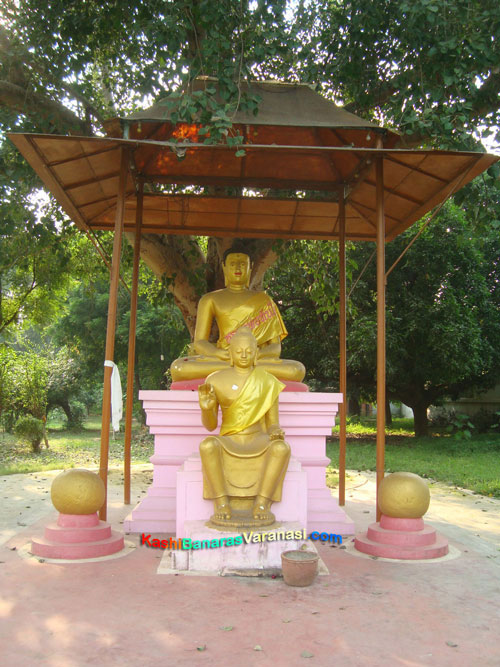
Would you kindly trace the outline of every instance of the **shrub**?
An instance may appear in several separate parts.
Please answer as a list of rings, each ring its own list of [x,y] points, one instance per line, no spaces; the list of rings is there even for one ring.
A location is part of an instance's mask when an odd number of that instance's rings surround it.
[[[43,421],[30,415],[27,415],[20,418],[15,425],[15,434],[24,441],[31,445],[33,452],[39,452],[41,442],[44,436],[44,425]]]
[[[68,420],[68,429],[77,430],[81,429],[83,427],[83,423],[86,418],[87,414],[87,410],[84,404],[78,401],[71,402],[71,420]]]
[[[474,415],[469,418],[478,433],[483,433],[500,430],[500,412],[492,412],[484,408],[482,408]]]
[[[451,425],[446,429],[453,434],[453,438],[457,440],[469,440],[472,436],[472,432],[475,428],[474,424],[470,420],[471,418],[466,414],[457,414],[452,421]]]
[[[439,428],[452,426],[456,420],[456,414],[455,409],[442,406],[437,407],[431,406],[429,418],[429,424],[434,427]]]

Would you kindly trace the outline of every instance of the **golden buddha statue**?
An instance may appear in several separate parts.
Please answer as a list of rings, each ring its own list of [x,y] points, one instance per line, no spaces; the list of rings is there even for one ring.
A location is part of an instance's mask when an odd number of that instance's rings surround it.
[[[231,337],[228,352],[231,365],[222,370],[214,372],[198,390],[203,425],[210,431],[216,430],[218,422],[219,405],[223,416],[219,435],[206,437],[200,445],[204,484],[204,498],[214,499],[214,513],[210,521],[211,525],[235,528],[267,526],[275,522],[275,518],[270,510],[272,502],[281,500],[282,486],[290,455],[290,447],[284,440],[284,434],[279,425],[278,398],[284,385],[272,375],[255,363],[258,348],[256,339],[250,328],[243,327]]]
[[[299,361],[280,359],[281,340],[286,337],[287,332],[277,306],[265,292],[252,291],[248,289],[252,267],[249,255],[235,246],[224,252],[223,267],[226,287],[204,295],[198,304],[195,333],[192,348],[195,354],[177,359],[171,364],[171,375],[174,382],[207,377],[210,373],[229,367],[229,344],[238,329],[244,326],[249,327],[254,333],[258,346],[256,365],[262,368],[281,380],[301,382],[305,374],[305,367]],[[214,318],[218,326],[219,338],[216,344],[210,342],[209,339]]]

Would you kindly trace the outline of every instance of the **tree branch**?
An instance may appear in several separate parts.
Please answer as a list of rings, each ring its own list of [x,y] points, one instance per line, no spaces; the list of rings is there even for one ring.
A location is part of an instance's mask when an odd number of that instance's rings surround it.
[[[80,133],[86,133],[86,126],[85,121],[81,120],[70,110],[65,107],[61,104],[39,94],[20,87],[5,80],[0,80],[0,104],[1,104],[20,113],[31,115],[43,116],[49,123],[60,131],[61,126],[68,127]]]
[[[204,267],[205,261],[204,255],[196,242],[190,236],[172,236],[166,235],[144,234],[141,239],[141,257],[159,279],[167,279],[167,287],[174,297],[175,302],[179,309],[192,336],[195,328],[197,304],[201,295],[196,288],[195,282],[196,274]],[[129,240],[133,239],[133,234],[125,234]]]
[[[35,273],[33,273],[33,278],[32,283],[18,303],[12,315],[6,320],[1,319],[0,333],[15,320],[30,293],[32,293],[37,286],[36,282]]]
[[[40,76],[42,80],[50,80],[53,85],[62,89],[83,105],[87,112],[91,113],[102,126],[105,121],[100,111],[75,88],[61,80],[54,77],[50,72],[43,68],[32,58],[31,53],[22,47],[16,46],[15,50],[6,29],[0,24],[0,52],[10,63],[8,78],[3,83],[13,86],[17,86],[23,93],[24,98],[29,97],[30,82],[30,70]],[[47,97],[32,92],[31,96],[36,95],[37,99],[44,100],[45,105],[62,107],[68,113],[72,112]],[[11,92],[8,99],[16,99],[19,105],[19,93]],[[26,112],[25,105],[21,108],[17,105],[12,105],[16,110]],[[83,120],[78,119],[79,124],[88,130]],[[15,58],[11,55],[14,50],[18,51]],[[70,124],[75,125],[73,120]],[[90,133],[85,130],[85,134]]]

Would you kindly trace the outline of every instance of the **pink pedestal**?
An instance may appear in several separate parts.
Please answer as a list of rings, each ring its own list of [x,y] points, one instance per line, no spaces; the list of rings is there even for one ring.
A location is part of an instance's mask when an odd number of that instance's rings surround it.
[[[176,537],[187,537],[185,523],[195,521],[206,521],[213,512],[213,501],[203,500],[203,489],[202,466],[199,455],[193,455],[187,459],[177,474]],[[298,460],[292,457],[289,464],[283,487],[282,500],[272,506],[272,510],[278,522],[288,522],[297,523],[301,526],[307,526],[307,475]]]
[[[374,523],[370,525],[366,534],[355,538],[355,546],[359,551],[374,556],[398,559],[413,560],[437,558],[448,554],[448,543],[445,538],[437,534],[435,529],[424,523],[423,519],[401,519],[389,517],[382,515],[379,523]]]
[[[210,433],[202,426],[197,391],[169,391],[141,391],[140,396],[147,414],[147,422],[155,438],[155,454],[150,458],[154,466],[153,482],[145,497],[125,520],[124,529],[128,532],[157,532],[173,533],[180,537],[183,533],[183,525],[186,520],[208,520],[213,511],[213,504],[201,497],[202,479],[198,452],[199,444]],[[338,394],[288,391],[280,394],[280,421],[292,450],[292,456],[296,461],[285,481],[285,491],[282,503],[273,505],[275,516],[286,516],[288,521],[303,521],[307,531],[329,532],[346,535],[354,533],[354,525],[326,487],[325,470],[330,461],[326,456],[326,436],[330,435],[342,396]],[[300,499],[299,480],[301,476],[308,482],[304,501]]]
[[[97,513],[88,515],[73,515],[59,514],[58,521],[47,525],[44,532],[44,537],[32,539],[31,553],[41,557],[55,559],[80,559],[101,557],[113,554],[123,549],[124,545],[124,536],[111,530],[111,526],[107,523],[99,520]]]

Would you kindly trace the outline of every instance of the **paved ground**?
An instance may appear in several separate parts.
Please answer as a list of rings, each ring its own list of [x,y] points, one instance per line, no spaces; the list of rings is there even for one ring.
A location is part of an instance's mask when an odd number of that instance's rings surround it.
[[[499,612],[500,593],[500,501],[437,485],[433,486],[431,506],[426,520],[437,528],[459,552],[459,558],[433,563],[387,562],[353,554],[349,542],[346,549],[320,545],[320,553],[330,572],[305,589],[288,588],[283,580],[157,575],[160,553],[144,547],[128,548],[126,556],[105,562],[54,564],[21,557],[32,535],[41,534],[46,523],[56,515],[50,503],[50,484],[56,473],[46,472],[0,478],[0,491],[3,502],[0,523],[0,635],[1,665],[47,665],[51,667],[76,667],[82,665],[157,665],[161,664],[230,666],[361,665],[395,665],[409,667],[424,665],[500,665]],[[374,477],[369,472],[350,476],[346,507],[361,533],[374,518]],[[130,509],[121,503],[120,474],[111,477],[109,519],[117,530]],[[133,469],[133,500],[141,498],[152,476],[148,466]],[[137,544],[137,536],[128,537]]]

